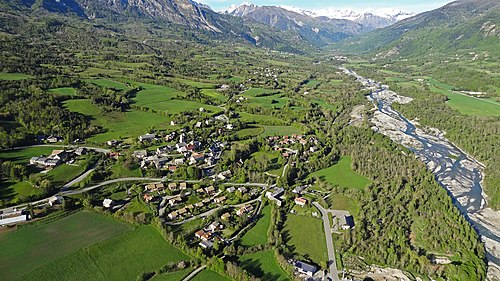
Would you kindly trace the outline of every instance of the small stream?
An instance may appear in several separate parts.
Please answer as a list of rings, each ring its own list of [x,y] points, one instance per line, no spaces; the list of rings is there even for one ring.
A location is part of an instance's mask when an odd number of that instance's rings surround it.
[[[438,183],[446,189],[457,207],[478,233],[482,237],[486,237],[491,240],[492,246],[498,248],[500,241],[498,227],[490,229],[489,225],[495,227],[495,223],[486,224],[478,218],[485,219],[482,212],[486,206],[486,202],[481,184],[483,177],[483,165],[463,152],[441,134],[429,133],[419,128],[391,106],[393,102],[398,102],[398,97],[404,98],[391,91],[388,87],[372,80],[364,78],[353,71],[342,68],[345,73],[354,77],[372,92],[367,98],[373,102],[378,112],[374,117],[380,116],[374,129],[388,136],[393,140],[403,145],[415,153],[418,159],[425,163],[430,171],[434,173]],[[487,258],[490,265],[500,266],[500,256],[487,248]],[[402,142],[401,139],[412,140]],[[497,218],[496,216],[491,221]]]

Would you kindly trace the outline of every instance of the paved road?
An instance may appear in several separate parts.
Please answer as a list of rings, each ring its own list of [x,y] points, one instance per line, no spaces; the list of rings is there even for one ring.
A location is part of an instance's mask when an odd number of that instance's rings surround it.
[[[255,202],[260,201],[262,200],[262,196],[257,197],[259,198],[254,199],[235,205],[226,205],[211,209],[203,213],[194,216],[179,222],[166,222],[166,224],[171,225],[178,225],[186,223],[195,219],[203,217],[207,217],[211,215],[217,211],[218,210],[224,208],[237,208],[247,204],[251,204]]]
[[[33,145],[27,146],[15,147],[7,150],[14,150],[26,148],[39,147],[61,147],[76,148],[81,147],[85,148],[89,150],[93,150],[102,153],[108,153],[112,150],[108,149],[95,147],[84,146],[78,145],[71,145],[53,144],[42,144],[38,145]]]
[[[190,280],[197,274],[201,271],[206,268],[206,265],[204,265],[200,267],[193,271],[187,276],[181,281],[186,281]]]
[[[80,182],[84,179],[91,173],[96,169],[92,168],[83,173],[81,175],[69,182],[64,185],[62,190],[63,190],[67,189],[76,184]]]
[[[336,265],[335,253],[334,249],[330,223],[328,214],[328,210],[324,209],[319,203],[313,201],[313,205],[319,209],[322,214],[324,228],[326,239],[328,254],[329,262],[328,260],[329,266],[329,274],[333,281],[339,281],[338,272]]]

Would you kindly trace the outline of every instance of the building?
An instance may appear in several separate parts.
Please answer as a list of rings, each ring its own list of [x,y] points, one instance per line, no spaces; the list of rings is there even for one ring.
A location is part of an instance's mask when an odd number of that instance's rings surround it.
[[[186,190],[187,188],[187,183],[186,182],[183,182],[179,183],[179,189],[182,190]]]
[[[153,196],[149,194],[144,194],[143,197],[144,201],[147,203],[151,202],[153,200]]]
[[[107,208],[111,208],[113,205],[113,200],[112,200],[108,198],[107,198],[103,200],[103,207]]]
[[[226,221],[230,219],[231,217],[230,213],[227,212],[225,213],[221,216],[221,219]]]
[[[177,184],[176,182],[172,182],[168,184],[168,188],[172,191],[175,191],[179,188],[177,188]]]
[[[169,212],[168,217],[169,219],[173,220],[177,218],[178,214],[176,211],[174,211],[170,213]]]
[[[242,186],[237,189],[240,193],[242,193],[243,194],[247,192],[248,191],[247,188],[246,188]]]
[[[304,206],[308,203],[308,200],[304,198],[300,197],[298,197],[294,199],[295,204],[296,204],[303,207]]]
[[[304,262],[298,261],[294,261],[293,263],[295,270],[302,274],[304,274],[311,277],[317,272],[317,270],[316,266]]]
[[[215,188],[212,186],[210,186],[204,189],[206,193],[210,195],[214,193],[215,193]]]
[[[227,197],[224,196],[220,197],[214,198],[214,203],[222,203],[227,199],[225,198]]]
[[[204,241],[208,241],[211,237],[213,235],[209,232],[205,232],[204,230],[200,230],[195,233],[195,237],[196,237]]]
[[[4,218],[3,216],[0,220],[0,227],[11,225],[12,225],[29,220],[30,218],[29,214],[19,214],[16,216],[11,216]]]
[[[75,150],[75,154],[81,156],[79,155],[83,155],[87,153],[87,148],[83,147],[79,147]]]
[[[49,205],[52,206],[56,204],[61,204],[63,201],[63,197],[61,196],[55,195],[51,197],[48,200]]]
[[[138,151],[134,151],[133,154],[136,158],[141,159],[145,158],[146,156],[147,158],[147,151],[145,150],[136,150]]]
[[[293,189],[292,192],[296,194],[303,194],[303,193],[307,188],[307,186],[305,185],[303,186],[298,186]]]
[[[217,221],[215,221],[211,223],[208,228],[213,232],[215,232],[216,231],[224,228],[224,225]]]
[[[242,215],[247,213],[253,210],[253,206],[251,205],[245,205],[241,207],[240,208],[236,213],[238,216],[242,216]]]
[[[154,135],[156,134],[148,134],[150,133],[143,135],[139,136],[139,140],[142,142],[146,141],[150,141],[154,140],[156,136]]]
[[[213,247],[213,242],[209,241],[201,241],[199,244],[199,246],[203,248],[204,249],[209,249]]]

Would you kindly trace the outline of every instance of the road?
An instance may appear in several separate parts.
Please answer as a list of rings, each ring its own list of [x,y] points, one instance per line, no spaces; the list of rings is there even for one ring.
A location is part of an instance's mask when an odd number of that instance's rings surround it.
[[[79,176],[71,181],[67,183],[63,186],[62,190],[65,190],[76,184],[80,182],[84,179],[91,173],[96,169],[94,168],[92,168],[83,173]]]
[[[326,240],[328,253],[328,257],[329,261],[328,260],[329,268],[329,277],[334,281],[340,281],[339,277],[338,276],[338,271],[336,265],[335,253],[334,249],[330,223],[328,214],[328,210],[324,209],[319,203],[315,202],[312,202],[314,206],[319,209],[322,214],[323,221]]]
[[[193,271],[187,276],[183,279],[183,281],[187,281],[190,280],[197,274],[201,271],[206,268],[206,265],[204,265],[200,267]]]
[[[42,144],[38,145],[34,145],[26,146],[16,147],[6,150],[6,151],[10,150],[14,150],[26,148],[39,147],[60,147],[75,148],[82,147],[87,149],[88,150],[93,150],[97,152],[104,153],[108,153],[112,150],[108,149],[95,147],[84,146],[76,145],[70,145],[52,144]]]

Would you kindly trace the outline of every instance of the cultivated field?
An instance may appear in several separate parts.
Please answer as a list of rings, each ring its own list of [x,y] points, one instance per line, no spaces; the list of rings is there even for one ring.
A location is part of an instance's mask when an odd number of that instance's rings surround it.
[[[228,277],[223,276],[216,272],[208,269],[204,269],[206,270],[203,270],[193,277],[191,280],[196,281],[229,281],[232,280]]]
[[[73,281],[82,280],[135,280],[137,276],[143,272],[151,272],[156,270],[168,263],[183,260],[188,258],[185,254],[165,241],[154,227],[150,226],[139,226],[133,230],[122,234],[80,250],[38,269],[23,277],[22,280],[69,280]]]
[[[292,247],[294,254],[303,259],[309,260],[309,259],[318,264],[324,266],[327,259],[327,252],[325,236],[323,228],[323,223],[321,219],[312,217],[289,214],[285,223],[285,239],[287,246]]]
[[[134,137],[144,134],[152,127],[159,129],[166,128],[171,119],[167,117],[158,114],[136,110],[130,110],[126,112],[114,112],[104,113],[97,107],[91,104],[90,100],[86,99],[81,99],[77,100],[69,100],[64,102],[64,104],[69,110],[83,114],[89,117],[92,124],[104,128],[106,132],[98,134],[88,139],[91,141],[98,143],[102,143],[112,139],[116,139]]]
[[[350,157],[342,157],[338,163],[328,168],[312,173],[312,175],[316,176],[330,184],[339,186],[344,187],[364,190],[364,189],[371,181],[367,178],[354,172],[351,168],[352,161]]]
[[[0,280],[15,280],[35,269],[46,266],[55,261],[76,252],[80,249],[125,232],[132,229],[130,226],[117,220],[90,212],[82,211],[50,223],[27,227],[13,231],[0,234]],[[33,280],[57,280],[53,278],[47,278],[51,275],[45,275],[46,278],[42,278],[37,279],[37,275],[31,274]],[[77,265],[76,269],[84,265]],[[57,268],[47,267],[54,270]]]
[[[245,246],[262,245],[267,244],[268,240],[268,232],[270,224],[271,214],[271,205],[266,205],[262,210],[261,216],[255,225],[249,230],[241,237],[241,244]]]
[[[290,280],[287,274],[280,266],[277,261],[275,254],[273,250],[267,250],[263,251],[254,253],[240,256],[239,261],[242,267],[253,275],[263,280]]]

